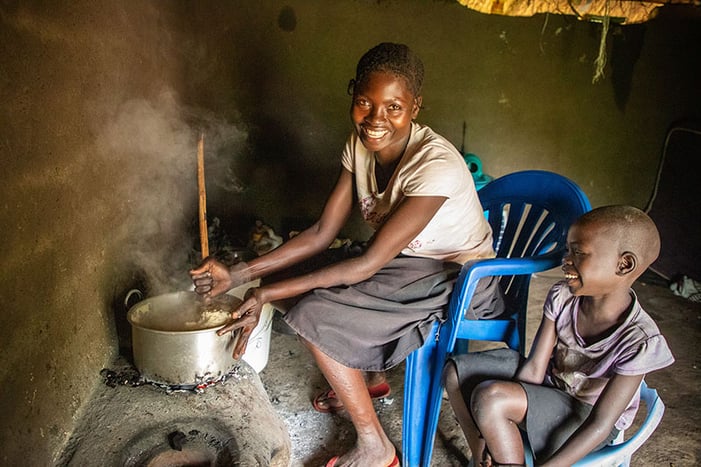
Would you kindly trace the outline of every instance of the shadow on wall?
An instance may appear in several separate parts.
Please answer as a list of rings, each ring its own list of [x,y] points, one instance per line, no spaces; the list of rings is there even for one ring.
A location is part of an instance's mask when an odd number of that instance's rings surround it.
[[[701,282],[701,265],[698,260],[701,256],[701,224],[698,220],[698,214],[701,210],[701,192],[698,176],[701,171],[701,121],[675,124],[669,131],[664,146],[654,192],[647,209],[650,216],[659,228],[662,243],[659,257],[651,267],[656,272],[669,280],[675,280],[683,276],[687,276]]]
[[[637,24],[624,27],[617,27],[612,34],[611,64],[612,72],[611,78],[614,91],[614,97],[617,107],[620,111],[624,112],[631,92],[632,81],[636,63],[640,57],[641,51],[643,47],[646,29],[645,24]]]

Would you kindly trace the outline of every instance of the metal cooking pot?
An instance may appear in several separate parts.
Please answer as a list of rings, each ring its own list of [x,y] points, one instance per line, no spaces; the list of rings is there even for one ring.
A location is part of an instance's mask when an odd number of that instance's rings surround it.
[[[214,299],[211,304],[205,305],[195,292],[177,292],[145,299],[132,306],[126,315],[132,329],[132,345],[135,365],[145,380],[168,385],[196,385],[217,379],[230,371],[235,362],[231,354],[239,334],[229,333],[222,336],[217,336],[216,331],[229,321],[231,310],[242,302],[238,298],[228,295],[223,295]]]

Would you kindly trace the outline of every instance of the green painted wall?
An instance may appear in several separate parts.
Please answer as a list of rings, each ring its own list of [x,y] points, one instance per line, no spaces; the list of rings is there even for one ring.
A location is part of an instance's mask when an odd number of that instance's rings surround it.
[[[482,15],[449,1],[195,1],[135,2],[1,2],[0,7],[0,163],[3,260],[1,264],[0,371],[2,426],[0,430],[0,464],[46,465],[56,458],[93,388],[100,383],[99,372],[119,351],[117,328],[124,325],[123,293],[146,275],[153,292],[183,287],[196,229],[197,200],[195,162],[197,133],[205,131],[209,216],[219,216],[234,235],[244,239],[253,218],[261,218],[277,229],[316,217],[339,169],[338,155],[350,130],[346,85],[362,52],[381,41],[407,42],[423,57],[427,70],[423,109],[419,118],[461,146],[466,125],[465,149],[482,157],[485,171],[494,176],[529,168],[553,170],[571,177],[587,191],[593,204],[630,203],[644,208],[653,188],[662,146],[668,127],[678,120],[701,118],[700,20],[662,17],[642,26],[614,27],[609,38],[606,78],[592,85],[601,26],[563,17],[508,18]],[[357,238],[367,233],[356,222],[344,234]]]

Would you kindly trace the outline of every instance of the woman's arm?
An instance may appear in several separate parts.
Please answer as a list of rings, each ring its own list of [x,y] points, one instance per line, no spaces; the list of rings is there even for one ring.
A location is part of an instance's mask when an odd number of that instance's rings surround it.
[[[395,257],[421,232],[445,201],[445,197],[407,197],[400,204],[397,209],[377,232],[371,245],[363,255],[355,258],[347,259],[304,275],[284,280],[249,290],[244,301],[232,314],[233,322],[217,331],[219,335],[238,329],[242,329],[233,354],[234,358],[239,358],[245,351],[249,336],[258,322],[263,304],[298,296],[313,289],[348,284],[354,284],[370,277]]]
[[[560,466],[571,465],[585,456],[605,440],[639,388],[644,375],[620,375],[616,374],[610,379],[589,416],[583,424],[553,456],[541,465],[546,466]]]
[[[291,266],[327,249],[337,236],[350,215],[353,207],[354,191],[353,174],[343,167],[335,186],[327,200],[320,217],[315,223],[275,249],[266,254],[254,259],[248,263],[248,271],[253,278],[263,277]]]
[[[526,361],[518,371],[515,378],[520,381],[535,384],[542,384],[546,373],[547,367],[557,340],[554,321],[544,316],[542,319],[533,342],[529,355]]]
[[[340,285],[354,284],[370,277],[393,259],[422,231],[443,204],[446,198],[437,196],[406,197],[377,232],[369,248],[361,256],[345,260],[307,274],[261,287],[256,293],[262,302],[269,302],[296,296],[316,288],[325,288]]]
[[[239,285],[268,275],[286,268],[325,250],[334,240],[351,213],[354,198],[353,175],[343,168],[335,186],[331,193],[317,222],[277,248],[266,254],[244,263],[238,263],[229,268],[211,257],[190,272],[197,293],[209,296],[217,296]]]

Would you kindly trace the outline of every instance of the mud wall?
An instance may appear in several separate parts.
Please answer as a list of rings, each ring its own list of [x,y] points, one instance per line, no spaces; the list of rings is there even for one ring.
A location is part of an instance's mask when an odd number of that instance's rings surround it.
[[[1,399],[0,464],[46,465],[56,458],[95,385],[101,384],[99,373],[120,351],[116,330],[124,318],[123,295],[131,285],[146,278],[153,292],[184,288],[196,233],[196,138],[205,132],[209,211],[243,240],[253,218],[261,218],[279,230],[317,215],[337,173],[339,152],[350,129],[346,88],[360,54],[382,40],[408,42],[424,59],[427,71],[423,109],[419,118],[483,160],[485,172],[495,176],[527,168],[551,169],[571,177],[585,188],[594,205],[624,202],[643,207],[651,194],[666,130],[674,121],[701,117],[699,50],[688,45],[701,43],[698,21],[664,17],[642,26],[615,28],[609,38],[606,77],[592,85],[601,26],[563,17],[508,18],[482,15],[449,1],[367,1],[137,2],[73,2],[9,1],[0,3],[0,126],[3,260],[0,266]],[[356,237],[366,232],[355,224],[345,234]]]

